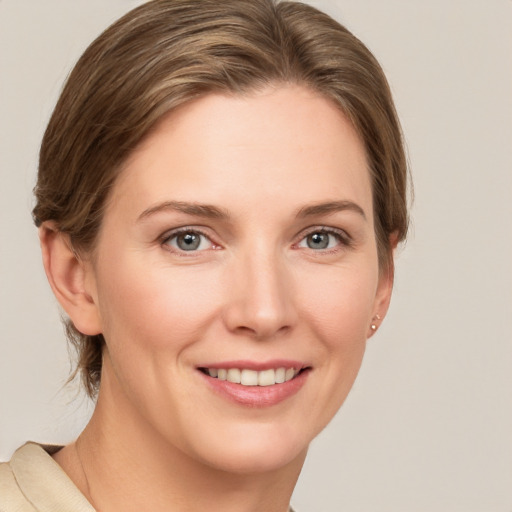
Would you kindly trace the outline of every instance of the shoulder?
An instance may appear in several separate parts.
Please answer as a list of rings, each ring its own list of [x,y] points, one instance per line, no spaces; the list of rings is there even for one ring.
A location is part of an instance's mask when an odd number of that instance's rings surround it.
[[[13,472],[10,463],[4,462],[6,463],[0,463],[0,512],[20,511],[21,512],[31,512],[36,510],[25,497],[21,491],[17,483]]]
[[[94,512],[93,508],[59,466],[52,458],[50,454],[60,447],[47,447],[33,443],[27,443],[16,451],[9,462],[0,464],[0,512],[24,512],[70,510],[81,512]]]

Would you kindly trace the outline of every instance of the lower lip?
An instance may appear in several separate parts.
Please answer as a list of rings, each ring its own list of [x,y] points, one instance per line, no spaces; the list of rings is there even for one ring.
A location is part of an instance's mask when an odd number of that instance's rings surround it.
[[[211,377],[200,371],[198,371],[215,392],[235,403],[251,407],[267,407],[275,405],[289,398],[297,393],[305,383],[310,370],[308,369],[303,371],[293,379],[284,383],[267,386],[246,386]]]

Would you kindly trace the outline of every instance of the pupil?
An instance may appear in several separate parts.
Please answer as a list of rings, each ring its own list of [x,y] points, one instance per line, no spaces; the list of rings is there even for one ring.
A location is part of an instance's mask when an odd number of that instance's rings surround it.
[[[191,233],[186,233],[179,236],[177,241],[178,245],[182,250],[189,251],[194,250],[198,248],[200,243],[200,238],[197,234]]]
[[[308,236],[308,247],[314,249],[324,249],[328,247],[329,239],[328,235],[324,233],[314,233]]]

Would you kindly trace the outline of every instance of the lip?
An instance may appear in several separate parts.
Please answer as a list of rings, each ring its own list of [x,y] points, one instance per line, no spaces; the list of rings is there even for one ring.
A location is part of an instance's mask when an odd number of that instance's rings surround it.
[[[246,360],[236,360],[213,363],[199,365],[198,368],[223,369],[237,368],[242,369],[247,369],[257,371],[262,371],[270,369],[283,367],[286,368],[294,368],[300,370],[311,366],[299,361],[286,359],[275,359],[263,362],[258,362]]]
[[[302,370],[296,377],[286,382],[269,386],[246,386],[211,377],[198,369],[198,373],[213,392],[234,403],[248,407],[260,408],[269,407],[278,404],[297,394],[307,381],[311,368],[303,363],[287,360],[273,360],[268,362],[234,361],[224,362],[201,366],[201,368],[212,368],[223,369],[236,368],[249,369],[257,371],[261,371],[269,369],[282,367]]]

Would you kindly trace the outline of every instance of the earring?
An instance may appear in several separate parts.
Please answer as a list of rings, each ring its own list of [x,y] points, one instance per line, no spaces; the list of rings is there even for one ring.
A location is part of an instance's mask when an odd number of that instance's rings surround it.
[[[376,323],[372,323],[370,327],[372,331],[376,332],[375,331],[377,330],[377,326]],[[374,320],[380,321],[381,319],[380,315],[378,314],[377,314],[373,317],[372,321],[376,321]]]

